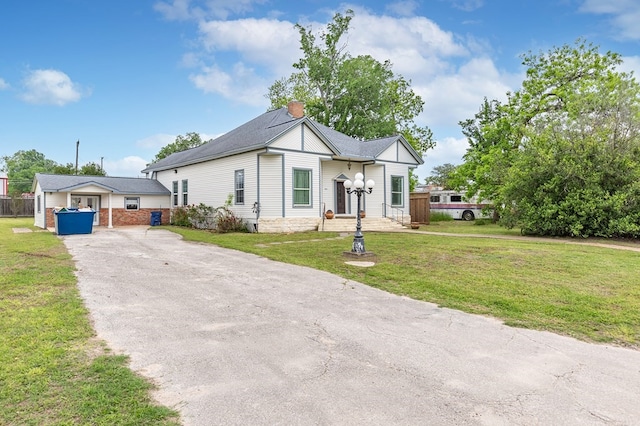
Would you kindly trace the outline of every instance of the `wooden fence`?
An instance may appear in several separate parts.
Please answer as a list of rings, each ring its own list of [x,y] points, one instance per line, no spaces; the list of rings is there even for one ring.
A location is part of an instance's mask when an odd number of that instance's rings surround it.
[[[411,192],[410,195],[410,205],[411,221],[423,224],[430,224],[430,192]]]
[[[35,198],[19,198],[15,199],[9,198],[0,198],[0,217],[34,217],[34,210]]]

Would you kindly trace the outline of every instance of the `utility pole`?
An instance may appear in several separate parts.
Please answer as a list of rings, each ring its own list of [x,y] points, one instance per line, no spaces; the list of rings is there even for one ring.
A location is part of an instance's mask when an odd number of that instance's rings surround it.
[[[103,172],[104,174],[103,167],[103,161],[104,157],[101,157],[100,169],[102,173]]]
[[[76,144],[76,151],[75,168],[75,175],[78,175],[78,160],[79,142],[80,144],[79,139]]]

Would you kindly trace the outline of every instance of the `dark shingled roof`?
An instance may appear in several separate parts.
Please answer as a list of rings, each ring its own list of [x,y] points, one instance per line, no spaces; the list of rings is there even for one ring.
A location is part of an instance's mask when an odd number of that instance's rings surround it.
[[[266,147],[280,135],[303,122],[312,127],[334,153],[338,157],[365,159],[373,159],[391,145],[400,139],[414,154],[417,161],[422,164],[422,160],[402,137],[396,136],[364,141],[355,139],[305,117],[295,118],[290,115],[287,108],[283,107],[263,114],[225,134],[198,147],[175,153],[148,166],[143,173],[163,170],[211,160],[222,157],[250,151]]]
[[[153,179],[122,177],[97,176],[75,175],[61,175],[36,173],[35,178],[44,192],[67,192],[90,185],[95,185],[117,194],[122,194],[161,195],[170,195],[170,191],[159,182]]]

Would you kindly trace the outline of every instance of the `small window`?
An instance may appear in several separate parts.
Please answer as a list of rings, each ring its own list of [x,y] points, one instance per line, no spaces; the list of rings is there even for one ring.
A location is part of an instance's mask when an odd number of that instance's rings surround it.
[[[187,206],[188,204],[188,180],[184,179],[186,180],[182,180],[182,204],[183,206]]]
[[[402,176],[391,176],[391,198],[392,206],[403,206],[403,192],[404,187],[403,182],[404,180]]]
[[[235,170],[235,204],[244,204],[244,170]]]
[[[125,209],[128,210],[139,210],[139,207],[140,201],[139,197],[125,197],[124,202],[125,200]]]
[[[430,196],[430,202],[435,203],[439,203],[440,201],[440,196],[438,195],[434,195]]]
[[[41,195],[38,195],[37,198],[37,213],[41,213]]]
[[[460,195],[451,195],[450,200],[452,202],[462,202],[462,196]]]
[[[178,204],[178,181],[173,181],[172,184],[173,203],[173,206],[177,206]]]
[[[293,206],[311,206],[311,170],[305,169],[293,169]]]

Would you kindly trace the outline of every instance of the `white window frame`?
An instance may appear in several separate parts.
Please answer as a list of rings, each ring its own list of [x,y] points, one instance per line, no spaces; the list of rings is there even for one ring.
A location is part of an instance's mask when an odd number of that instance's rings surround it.
[[[178,206],[178,181],[176,180],[174,181],[172,181],[172,203],[174,207],[177,206]]]
[[[188,179],[183,179],[182,182],[182,204],[183,206],[187,206],[188,204]]]
[[[391,188],[390,186],[391,193],[391,205],[395,207],[404,207],[404,176],[391,175]],[[401,187],[400,191],[394,190],[394,181],[400,180],[400,187]],[[400,197],[399,203],[395,202],[394,204],[394,195]]]
[[[245,201],[245,173],[244,169],[238,169],[240,170],[235,170],[234,175],[234,195],[235,193],[234,202],[237,205],[244,205]]]
[[[125,210],[130,211],[138,211],[140,208],[140,197],[124,197],[124,206]]]

